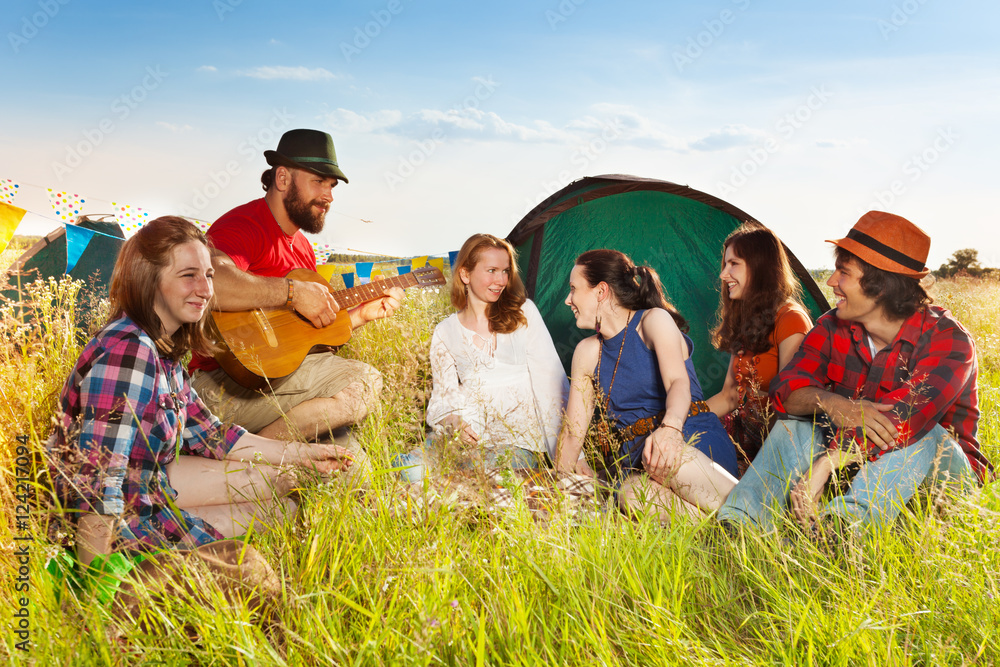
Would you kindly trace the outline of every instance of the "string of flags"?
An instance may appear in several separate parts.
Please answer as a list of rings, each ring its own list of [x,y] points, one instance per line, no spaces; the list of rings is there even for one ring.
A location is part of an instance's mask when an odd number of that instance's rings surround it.
[[[331,255],[338,251],[336,247],[313,240],[311,244],[319,272],[329,281],[337,274],[348,288],[395,275],[403,275],[415,269],[430,265],[444,271],[446,256],[421,256],[385,262],[358,262],[345,264],[327,263]],[[48,199],[57,219],[66,228],[67,259],[66,273],[71,272],[95,236],[109,236],[74,224],[87,202],[86,198],[78,194],[46,188]],[[13,205],[21,189],[21,184],[11,179],[0,179],[0,252],[6,248],[28,210]],[[114,200],[111,204],[114,216],[126,238],[133,235],[152,219],[147,209]],[[188,218],[202,231],[206,232],[210,226],[210,222]],[[449,251],[447,255],[448,266],[453,266],[458,251]]]

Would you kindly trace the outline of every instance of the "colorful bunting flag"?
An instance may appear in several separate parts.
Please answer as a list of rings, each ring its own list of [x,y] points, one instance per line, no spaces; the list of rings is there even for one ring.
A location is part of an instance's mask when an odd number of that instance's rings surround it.
[[[0,252],[5,250],[27,210],[9,204],[5,202],[0,202]]]
[[[317,272],[326,279],[329,283],[333,276],[337,273],[336,269],[337,269],[336,265],[328,264],[321,264],[317,266]]]
[[[366,284],[370,282],[371,273],[373,266],[373,262],[357,262],[355,266],[359,284]]]
[[[142,208],[120,203],[112,202],[112,206],[116,217],[120,226],[127,237],[135,233],[149,221],[149,213]]]
[[[51,204],[59,220],[65,223],[71,223],[75,221],[77,215],[79,215],[86,200],[80,196],[75,194],[71,195],[65,192],[55,192],[51,188],[47,189]]]
[[[320,243],[313,241],[311,243],[316,260],[317,265],[325,264],[330,255],[333,253],[334,249],[330,244]]]
[[[449,266],[454,268],[455,262],[457,258],[459,251],[449,251],[448,255],[449,259]]]
[[[340,275],[344,282],[345,288],[349,289],[353,287],[355,282],[355,275],[352,273],[345,273]]]
[[[73,269],[96,232],[92,230],[77,226],[69,223],[66,227],[67,260],[65,273],[70,273]]]
[[[444,257],[439,257],[437,258],[432,258],[428,260],[427,264],[438,269],[443,272],[444,270]]]
[[[0,202],[4,202],[12,205],[20,185],[9,179],[0,180]]]
[[[192,221],[198,229],[204,233],[207,233],[212,224],[212,223],[205,221],[196,219],[192,219]]]
[[[421,268],[427,265],[428,256],[423,256],[421,257],[416,257],[412,259],[411,264],[412,268],[416,269]]]
[[[397,267],[399,275],[402,275],[410,273],[412,269],[412,265],[407,265],[403,266],[399,266]]]

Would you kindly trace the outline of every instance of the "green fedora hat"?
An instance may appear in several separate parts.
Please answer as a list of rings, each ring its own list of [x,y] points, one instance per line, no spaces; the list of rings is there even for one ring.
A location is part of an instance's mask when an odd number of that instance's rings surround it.
[[[297,129],[284,132],[275,151],[264,151],[264,157],[270,166],[284,166],[304,169],[321,175],[334,177],[347,183],[348,179],[339,167],[332,138],[329,134],[321,131],[308,129]]]

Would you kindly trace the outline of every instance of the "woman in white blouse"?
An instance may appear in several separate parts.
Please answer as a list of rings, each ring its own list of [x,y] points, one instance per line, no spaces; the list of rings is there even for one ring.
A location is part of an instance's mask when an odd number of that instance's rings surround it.
[[[457,311],[435,327],[431,344],[432,394],[425,419],[435,432],[434,440],[453,435],[461,445],[460,464],[469,464],[482,460],[485,466],[540,467],[547,455],[553,459],[568,388],[567,378],[548,331],[535,305],[525,297],[525,290],[516,270],[515,251],[507,241],[488,234],[475,234],[464,243],[453,266],[451,301]],[[412,466],[402,472],[412,482],[423,476],[422,456],[418,452],[396,459],[397,466]]]

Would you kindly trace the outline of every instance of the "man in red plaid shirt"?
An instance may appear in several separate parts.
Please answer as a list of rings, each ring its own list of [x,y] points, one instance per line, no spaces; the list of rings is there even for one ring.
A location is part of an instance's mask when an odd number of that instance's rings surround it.
[[[974,340],[949,312],[933,304],[919,282],[928,272],[925,265],[931,239],[910,221],[892,214],[874,211],[865,214],[844,238],[836,241],[836,270],[828,281],[837,300],[834,309],[820,318],[790,362],[770,386],[770,394],[782,420],[775,425],[751,467],[719,511],[718,520],[730,524],[750,524],[769,532],[790,501],[796,520],[811,529],[817,520],[837,530],[892,521],[920,487],[950,483],[959,489],[992,476],[992,464],[981,454],[977,440],[977,365]],[[817,510],[817,502],[834,469],[852,460],[863,462],[847,492]]]

